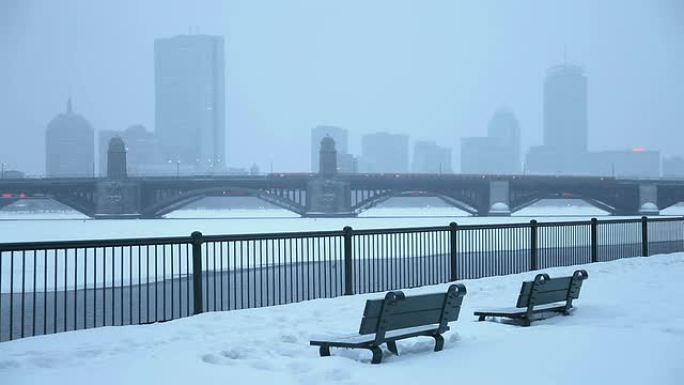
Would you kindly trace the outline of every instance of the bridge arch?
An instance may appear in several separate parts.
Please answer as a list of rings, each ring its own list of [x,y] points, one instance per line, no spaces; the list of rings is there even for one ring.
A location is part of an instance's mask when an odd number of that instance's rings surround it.
[[[141,216],[144,218],[156,218],[160,217],[187,205],[207,197],[218,196],[252,196],[299,215],[303,215],[306,210],[306,200],[305,191],[288,190],[278,189],[257,189],[241,187],[211,187],[207,188],[195,189],[184,191],[180,191],[162,198],[148,202],[143,202]]]
[[[541,193],[529,195],[522,199],[519,199],[513,202],[511,206],[511,213],[514,213],[533,205],[540,201],[549,199],[553,200],[562,199],[572,199],[581,200],[599,209],[614,215],[618,212],[617,208],[603,201],[589,195],[578,193],[567,193],[569,192],[555,193],[541,192]]]
[[[380,191],[374,191],[367,196],[361,199],[352,199],[352,203],[351,207],[354,212],[359,213],[374,207],[392,198],[405,197],[436,197],[441,199],[451,205],[472,215],[478,214],[478,211],[475,207],[477,203],[469,202],[467,197],[455,197],[439,192],[416,190],[382,190]]]

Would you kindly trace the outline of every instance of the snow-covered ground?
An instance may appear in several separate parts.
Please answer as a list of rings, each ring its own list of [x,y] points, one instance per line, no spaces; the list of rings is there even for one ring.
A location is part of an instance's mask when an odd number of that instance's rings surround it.
[[[471,312],[480,307],[514,304],[522,280],[531,279],[535,273],[463,281],[468,290],[459,321],[451,323],[452,331],[447,333],[445,351],[433,353],[431,338],[416,338],[399,342],[400,357],[386,354],[382,365],[369,365],[369,351],[333,349],[331,357],[319,358],[317,349],[307,345],[310,338],[354,333],[358,327],[365,299],[382,297],[381,293],[311,301],[275,307],[206,314],[162,324],[103,328],[30,338],[0,344],[0,381],[4,384],[181,384],[414,384],[418,383],[501,384],[684,384],[684,307],[680,305],[684,296],[684,253],[582,265],[590,273],[571,317],[554,317],[525,328],[493,322],[476,322]],[[409,294],[445,291],[447,284],[405,291]],[[570,274],[576,267],[547,269],[551,276]]]

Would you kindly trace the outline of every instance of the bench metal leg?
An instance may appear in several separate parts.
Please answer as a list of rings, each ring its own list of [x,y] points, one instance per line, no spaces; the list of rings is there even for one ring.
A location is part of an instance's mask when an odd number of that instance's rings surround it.
[[[432,336],[435,340],[435,344],[434,351],[437,352],[442,350],[444,345],[444,339],[441,334],[436,334]]]
[[[369,349],[372,353],[372,358],[371,363],[373,364],[377,364],[381,363],[383,354],[382,355],[382,351],[379,347],[375,346],[369,347]]]
[[[478,319],[478,321],[485,321],[485,317],[487,316],[484,315],[480,315]]]
[[[531,322],[529,318],[521,318],[520,321],[519,320],[521,326],[525,327],[529,327],[531,324]]]
[[[331,356],[330,355],[330,347],[327,345],[321,345],[319,348],[319,353],[321,357]]]
[[[396,341],[388,341],[387,344],[388,350],[392,353],[398,356],[399,355],[396,343]]]

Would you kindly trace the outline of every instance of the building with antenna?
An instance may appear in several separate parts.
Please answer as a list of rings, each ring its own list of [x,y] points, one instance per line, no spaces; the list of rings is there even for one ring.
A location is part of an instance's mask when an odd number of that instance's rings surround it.
[[[582,67],[575,65],[565,63],[551,67],[547,72],[543,88],[543,146],[533,147],[528,154],[526,161],[526,170],[533,173],[570,175],[587,173],[588,131],[587,96],[587,78]]]
[[[46,176],[51,177],[93,177],[95,173],[94,144],[94,131],[89,122],[80,115],[73,112],[71,99],[68,99],[65,113],[59,114],[49,122],[46,132]]]

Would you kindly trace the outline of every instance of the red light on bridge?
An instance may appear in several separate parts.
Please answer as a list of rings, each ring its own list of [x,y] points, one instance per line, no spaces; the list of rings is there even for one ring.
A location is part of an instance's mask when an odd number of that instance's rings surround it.
[[[644,152],[647,150],[643,147],[635,147],[630,150],[633,152],[638,152],[636,153]]]
[[[4,198],[12,198],[12,194],[10,193],[2,193],[1,197]]]

